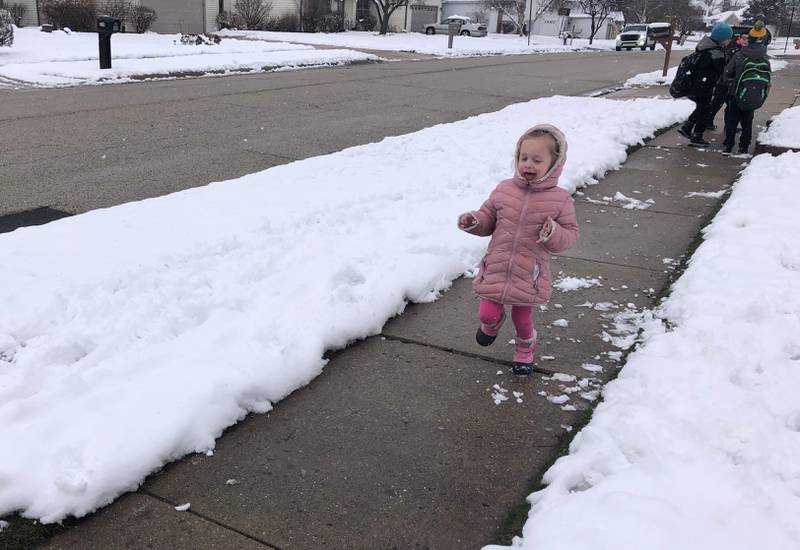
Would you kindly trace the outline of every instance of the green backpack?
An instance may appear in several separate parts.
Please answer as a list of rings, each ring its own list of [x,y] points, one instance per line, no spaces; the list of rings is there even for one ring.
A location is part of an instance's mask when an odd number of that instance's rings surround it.
[[[764,103],[768,95],[771,83],[771,73],[769,63],[765,58],[759,59],[748,59],[745,61],[744,68],[736,84],[735,91],[736,104],[739,109],[743,111],[753,111],[761,107]]]

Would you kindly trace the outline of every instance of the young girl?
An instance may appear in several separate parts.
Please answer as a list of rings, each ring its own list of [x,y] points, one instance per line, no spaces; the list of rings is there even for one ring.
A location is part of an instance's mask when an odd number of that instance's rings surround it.
[[[566,160],[567,144],[563,133],[553,125],[543,124],[527,130],[516,144],[514,177],[500,182],[479,210],[460,214],[458,228],[475,235],[492,237],[473,284],[476,293],[481,298],[478,316],[481,323],[476,335],[477,342],[484,347],[493,343],[505,318],[505,305],[511,305],[511,315],[516,331],[513,374],[528,375],[532,372],[536,339],[532,318],[532,306],[547,303],[551,294],[550,254],[564,251],[575,243],[580,235],[571,194],[556,186]]]

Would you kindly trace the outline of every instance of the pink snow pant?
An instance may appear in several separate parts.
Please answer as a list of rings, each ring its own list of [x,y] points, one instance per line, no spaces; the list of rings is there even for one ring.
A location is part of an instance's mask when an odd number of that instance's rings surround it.
[[[533,337],[533,333],[532,306],[518,306],[516,305],[511,307],[511,317],[516,330],[516,335],[520,338],[528,340]],[[495,325],[502,319],[504,312],[504,305],[487,299],[481,299],[479,309],[478,318],[482,324],[490,327]],[[495,337],[496,333],[490,335]]]

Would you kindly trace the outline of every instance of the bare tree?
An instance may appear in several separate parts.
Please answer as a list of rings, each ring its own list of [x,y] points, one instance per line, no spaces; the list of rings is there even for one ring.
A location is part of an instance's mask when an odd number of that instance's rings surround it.
[[[723,4],[724,0],[697,0],[697,5],[702,5],[703,15],[707,17],[711,15],[716,12],[720,11]]]
[[[663,7],[667,0],[618,0],[618,6],[625,18],[625,23],[647,23],[652,17],[653,13],[658,11]]]
[[[266,28],[272,8],[272,2],[269,0],[235,0],[234,5],[234,10],[239,16],[245,28],[251,30],[262,30]]]
[[[144,5],[137,4],[133,5],[131,17],[136,33],[143,33],[147,31],[157,19],[157,13],[155,9]]]
[[[408,5],[409,0],[372,0],[378,12],[379,32],[380,35],[385,35],[388,31],[390,17],[399,8]]]
[[[583,12],[590,16],[590,29],[589,44],[592,44],[594,37],[611,12],[617,9],[617,0],[577,0],[577,3]]]
[[[693,0],[671,0],[664,4],[657,10],[653,12],[654,17],[659,20],[666,21],[672,20],[674,27],[678,32],[680,41],[692,31],[702,27],[702,23],[703,9],[694,4]]]
[[[564,0],[529,0],[535,3],[530,8],[530,12],[526,0],[484,0],[482,6],[486,8],[498,10],[500,13],[514,24],[516,32],[521,35],[523,32],[523,25],[528,24],[528,17],[530,14],[530,27],[545,13],[563,5]]]

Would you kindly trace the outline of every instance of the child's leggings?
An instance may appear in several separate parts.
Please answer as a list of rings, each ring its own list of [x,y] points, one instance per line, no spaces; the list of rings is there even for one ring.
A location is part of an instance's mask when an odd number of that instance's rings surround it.
[[[532,306],[518,306],[516,305],[511,307],[511,317],[516,330],[516,335],[521,338],[528,339],[533,336]],[[504,307],[502,304],[486,299],[481,299],[479,309],[478,317],[481,323],[485,325],[494,325],[499,322],[503,315]]]

